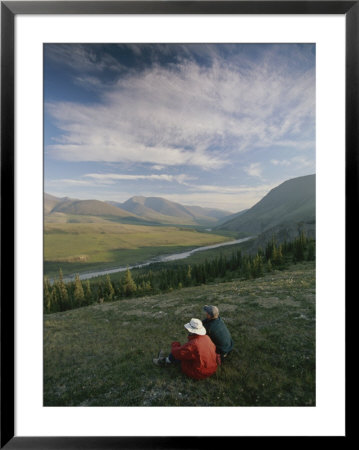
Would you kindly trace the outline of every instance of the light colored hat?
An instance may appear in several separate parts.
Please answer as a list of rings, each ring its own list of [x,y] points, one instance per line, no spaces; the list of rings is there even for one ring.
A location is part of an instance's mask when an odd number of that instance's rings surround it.
[[[192,318],[190,322],[184,325],[184,326],[189,332],[200,335],[205,335],[206,333],[206,329],[204,328],[201,320],[194,318]]]

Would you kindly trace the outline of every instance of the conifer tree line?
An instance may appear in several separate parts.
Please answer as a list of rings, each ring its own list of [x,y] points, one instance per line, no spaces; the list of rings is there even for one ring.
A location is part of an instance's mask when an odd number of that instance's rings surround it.
[[[111,280],[109,275],[100,279],[81,281],[78,273],[73,282],[64,282],[62,270],[59,270],[59,276],[52,283],[45,276],[44,283],[44,314],[54,313],[77,308],[96,303],[110,302],[124,298],[145,296],[213,282],[224,282],[233,278],[248,279],[260,277],[265,273],[276,269],[283,270],[292,262],[315,261],[315,239],[307,238],[302,231],[295,240],[278,244],[274,237],[266,245],[265,249],[259,248],[255,255],[243,254],[241,250],[233,251],[230,256],[220,255],[204,262],[190,265],[171,263],[156,264],[146,271],[140,270],[134,277],[128,268],[121,277]]]

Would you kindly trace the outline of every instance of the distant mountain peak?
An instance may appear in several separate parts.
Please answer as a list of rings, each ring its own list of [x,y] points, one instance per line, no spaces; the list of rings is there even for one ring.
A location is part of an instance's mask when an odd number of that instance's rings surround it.
[[[286,223],[315,222],[315,174],[289,179],[282,183],[273,189],[251,208],[241,215],[232,217],[230,220],[221,224],[218,229],[228,230],[251,234],[256,233],[261,233],[282,223]]]
[[[169,200],[165,198],[156,196],[147,197],[143,196],[135,196],[122,203],[116,202],[109,202],[127,211],[131,212],[144,219],[161,223],[195,225],[215,225],[219,219],[231,214],[230,212],[207,208],[203,208],[196,206],[188,206],[175,202]]]

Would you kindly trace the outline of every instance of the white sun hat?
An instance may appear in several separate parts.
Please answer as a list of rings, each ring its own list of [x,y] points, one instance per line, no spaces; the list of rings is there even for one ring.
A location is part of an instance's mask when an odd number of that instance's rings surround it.
[[[205,335],[206,333],[206,329],[204,328],[201,320],[194,318],[192,318],[190,322],[184,325],[184,326],[189,332],[200,335]]]

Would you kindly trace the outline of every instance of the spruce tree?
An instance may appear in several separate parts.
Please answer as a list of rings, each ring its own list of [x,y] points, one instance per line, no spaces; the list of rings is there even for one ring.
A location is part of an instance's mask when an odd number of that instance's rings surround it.
[[[83,306],[83,305],[85,302],[85,297],[83,287],[80,279],[79,274],[76,274],[75,279],[74,297],[74,301],[76,306]]]
[[[278,247],[274,246],[273,251],[273,253],[272,264],[277,267],[281,266],[283,263],[283,259],[282,248],[280,244]]]
[[[51,293],[51,312],[57,312],[61,311],[61,307],[59,297],[58,281],[55,280],[53,284],[53,287]]]
[[[104,299],[103,284],[101,279],[98,284],[97,295],[97,299],[98,303],[103,303]]]
[[[273,259],[274,254],[276,249],[275,240],[274,236],[273,235],[271,241],[267,243],[265,252],[265,256],[267,260],[269,259]]]
[[[45,277],[44,280],[44,291],[43,295],[44,307],[44,313],[47,314],[51,312],[51,286],[49,281],[47,277]]]
[[[249,279],[251,276],[251,262],[249,258],[247,257],[246,257],[243,263],[242,268],[242,272],[241,270],[242,275],[245,279]]]
[[[87,305],[92,303],[92,293],[91,289],[90,282],[91,281],[87,280],[85,286],[85,295]]]
[[[272,269],[272,264],[270,259],[268,259],[267,264],[267,270],[268,272],[272,272],[273,268]]]
[[[241,250],[238,250],[237,253],[237,268],[239,268],[240,270],[242,263],[242,254]]]
[[[307,260],[310,261],[314,261],[315,259],[315,242],[312,240],[311,240],[308,245],[308,249]]]
[[[304,258],[305,243],[305,239],[303,233],[301,233],[299,237],[294,241],[294,253],[293,258],[295,262],[298,261],[302,261]]]
[[[192,270],[191,265],[188,265],[187,268],[185,283],[187,287],[188,286],[191,284],[192,280]]]
[[[252,276],[254,277],[258,277],[262,275],[263,273],[263,265],[262,256],[259,254],[257,254],[252,263],[252,268],[251,266],[252,272]]]
[[[137,287],[133,279],[129,268],[127,268],[125,276],[124,285],[123,285],[125,296],[130,296],[134,294],[137,290]]]
[[[108,301],[112,301],[114,297],[115,293],[115,291],[111,282],[110,276],[107,274],[106,278],[105,289],[105,300]]]
[[[66,284],[63,280],[63,273],[61,267],[59,270],[59,280],[56,287],[57,287],[58,293],[58,300],[60,311],[65,311],[63,310],[69,309],[70,305],[69,304],[69,297]]]

